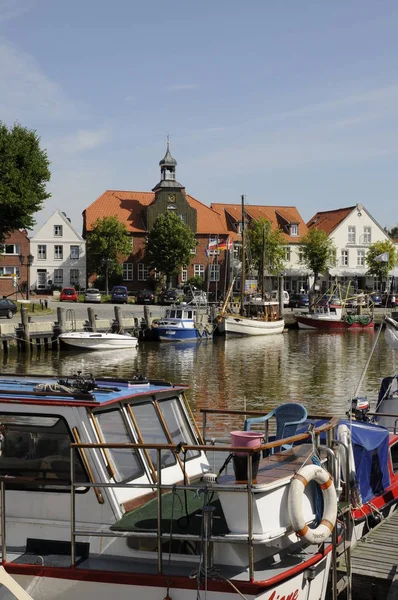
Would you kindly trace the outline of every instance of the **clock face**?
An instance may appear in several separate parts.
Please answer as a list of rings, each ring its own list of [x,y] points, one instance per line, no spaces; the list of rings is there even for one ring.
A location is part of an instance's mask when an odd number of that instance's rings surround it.
[[[168,197],[168,201],[171,202],[175,202],[176,198],[174,194],[170,194]]]

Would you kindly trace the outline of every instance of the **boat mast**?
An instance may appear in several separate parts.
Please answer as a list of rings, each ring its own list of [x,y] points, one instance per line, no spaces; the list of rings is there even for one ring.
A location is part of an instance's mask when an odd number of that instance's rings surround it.
[[[245,252],[245,211],[244,207],[245,197],[243,194],[241,197],[242,214],[241,223],[241,232],[242,254],[241,279],[241,292],[240,311],[240,315],[243,316],[244,314],[244,303],[245,281],[245,259],[246,261]]]

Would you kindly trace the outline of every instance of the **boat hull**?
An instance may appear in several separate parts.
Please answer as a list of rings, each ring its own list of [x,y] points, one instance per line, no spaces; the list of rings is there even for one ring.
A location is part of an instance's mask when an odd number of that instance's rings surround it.
[[[223,324],[225,335],[233,334],[234,335],[257,336],[280,334],[283,332],[285,324],[284,320],[280,319],[273,321],[265,321],[243,317],[237,315],[235,316],[227,316],[223,318]]]
[[[170,584],[170,597],[174,600],[197,600],[197,584],[196,577],[174,577],[170,580],[165,576],[147,573],[136,574],[121,572],[112,572],[64,568],[32,568],[37,574],[19,574],[13,564],[7,564],[6,569],[20,586],[35,600],[62,600],[66,597],[70,600],[107,600],[111,597],[116,597],[120,600],[140,599],[145,600],[157,600],[166,596],[167,585]],[[309,566],[315,567],[315,576],[309,580],[305,571],[296,574],[292,573],[290,578],[274,583],[260,580],[252,583],[234,580],[234,584],[248,600],[277,600],[281,598],[290,598],[300,600],[324,600],[326,593],[332,553],[328,552],[325,556],[320,556],[315,562],[307,561]],[[206,598],[210,600],[236,600],[238,594],[228,582],[208,578]],[[0,600],[10,600],[10,593],[3,585],[0,590]],[[23,565],[25,572],[30,573],[29,565]],[[201,589],[204,590],[204,578],[202,577]]]
[[[210,339],[212,336],[206,333],[204,334],[200,332],[195,328],[191,329],[171,328],[161,328],[163,329],[158,328],[157,336],[159,341],[168,342],[175,342],[198,341]]]
[[[374,329],[374,322],[372,321],[366,324],[362,324],[359,322],[348,323],[341,319],[321,318],[316,316],[306,315],[296,315],[296,320],[300,329],[325,330],[329,330],[333,331],[338,330],[353,330]]]
[[[94,351],[97,350],[107,350],[124,349],[137,348],[138,343],[138,339],[132,336],[126,336],[118,334],[112,334],[88,332],[84,333],[73,332],[66,334],[61,334],[59,337],[59,341],[68,347]]]

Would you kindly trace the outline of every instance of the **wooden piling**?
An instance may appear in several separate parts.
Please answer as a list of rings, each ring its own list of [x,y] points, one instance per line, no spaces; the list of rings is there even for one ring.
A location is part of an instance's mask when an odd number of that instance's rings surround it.
[[[123,319],[122,314],[122,310],[120,306],[115,306],[114,308],[115,318],[117,329],[117,333],[122,334],[124,334]]]
[[[95,332],[97,331],[95,315],[94,309],[92,307],[88,307],[87,312],[88,312],[88,316],[89,326],[90,331]]]

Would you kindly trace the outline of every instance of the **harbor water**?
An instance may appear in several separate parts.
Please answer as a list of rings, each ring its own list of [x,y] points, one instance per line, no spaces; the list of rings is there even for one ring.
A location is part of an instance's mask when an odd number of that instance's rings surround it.
[[[1,373],[44,374],[64,377],[80,371],[98,376],[129,378],[138,375],[190,385],[187,395],[193,411],[201,422],[200,408],[269,410],[285,401],[304,403],[309,413],[342,415],[347,411],[378,331],[367,330],[358,332],[332,333],[292,330],[281,335],[247,338],[229,338],[215,337],[214,341],[194,343],[140,343],[138,350],[121,350],[98,352],[61,351],[33,353],[29,356],[17,353],[15,349],[1,356]],[[365,376],[359,395],[368,397],[373,408],[381,378],[393,374],[398,366],[398,354],[386,345],[383,332],[380,336]],[[226,424],[238,429],[241,423],[231,416]],[[219,423],[225,430],[226,422],[224,417]]]

